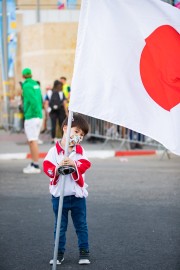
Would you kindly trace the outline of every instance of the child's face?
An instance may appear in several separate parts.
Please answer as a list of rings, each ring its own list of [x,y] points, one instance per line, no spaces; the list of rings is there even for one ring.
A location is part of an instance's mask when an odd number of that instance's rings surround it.
[[[71,129],[70,138],[69,146],[71,146],[71,147],[75,145],[80,143],[83,139],[85,134],[84,133],[80,128],[76,127],[72,127]],[[67,126],[65,130],[64,131],[66,135],[67,130]]]

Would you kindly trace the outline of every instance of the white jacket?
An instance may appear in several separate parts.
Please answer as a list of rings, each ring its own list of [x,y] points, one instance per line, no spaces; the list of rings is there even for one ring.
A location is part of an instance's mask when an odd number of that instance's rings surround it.
[[[75,195],[77,197],[87,197],[88,193],[86,189],[87,188],[87,184],[85,182],[85,175],[86,170],[90,168],[91,164],[90,162],[85,155],[84,150],[81,145],[76,145],[68,157],[75,161],[76,172],[73,173],[65,176],[64,195],[65,196]],[[50,181],[49,188],[51,194],[55,197],[59,197],[60,195],[60,191],[62,184],[61,179],[62,175],[56,175],[57,168],[59,167],[59,163],[64,159],[64,150],[61,146],[59,142],[57,142],[55,146],[50,149],[45,158],[43,164],[44,172],[50,177]]]

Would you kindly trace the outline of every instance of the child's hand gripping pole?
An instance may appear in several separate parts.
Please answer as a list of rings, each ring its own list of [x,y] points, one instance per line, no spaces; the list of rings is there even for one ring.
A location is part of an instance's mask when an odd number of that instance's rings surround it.
[[[60,166],[57,171],[58,171],[59,174],[66,175],[70,174],[74,172],[75,172],[75,168],[73,166],[63,165],[64,166]]]
[[[60,165],[58,169],[57,170],[58,174],[67,175],[72,173],[75,172],[75,168],[74,161],[71,159],[67,157],[65,157],[63,161],[58,165]]]

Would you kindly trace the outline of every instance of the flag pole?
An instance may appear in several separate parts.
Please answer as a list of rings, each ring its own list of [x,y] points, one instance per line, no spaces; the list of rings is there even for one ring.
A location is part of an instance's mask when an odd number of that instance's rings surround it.
[[[1,54],[2,60],[2,72],[3,90],[3,127],[8,130],[9,128],[9,87],[8,68],[8,51],[7,34],[8,36],[7,29],[7,6],[7,2],[8,1],[4,0],[2,2],[2,44],[2,50]]]
[[[62,175],[61,182],[62,182],[62,186],[60,191],[60,195],[58,211],[58,216],[56,230],[55,245],[54,249],[53,264],[52,270],[56,270],[57,260],[58,249],[59,243],[60,228],[62,215],[63,202],[64,196],[65,176],[66,177],[65,175]],[[67,132],[65,148],[65,152],[64,156],[67,157],[68,155],[68,151],[70,138],[71,126],[73,116],[73,112],[71,111],[69,111],[68,119],[68,123]]]

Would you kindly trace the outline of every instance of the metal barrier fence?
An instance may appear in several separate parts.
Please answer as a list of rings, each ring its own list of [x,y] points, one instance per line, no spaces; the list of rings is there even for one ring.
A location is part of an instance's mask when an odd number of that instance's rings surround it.
[[[14,106],[10,106],[9,108],[8,119],[8,125],[6,126],[4,125],[3,114],[3,104],[4,103],[0,102],[0,112],[1,110],[0,119],[0,128],[5,128],[3,129],[10,130],[12,132],[21,132],[23,129],[23,113],[20,112],[18,107]]]
[[[124,148],[129,149],[139,148],[140,149],[145,146],[149,146],[153,147],[157,149],[165,149],[162,145],[156,141],[146,136],[124,127],[120,126],[98,119],[88,116],[84,116],[88,122],[90,127],[90,130],[88,134],[88,140],[98,139],[103,141],[103,146],[109,142],[116,141],[120,143],[118,147],[120,149]],[[9,126],[4,128],[8,129],[12,132],[19,132],[23,131],[23,114],[20,112],[18,107],[14,106],[10,106],[9,113]],[[47,129],[50,133],[51,127],[50,118],[48,118],[47,127]],[[0,119],[0,126],[3,127],[2,116]]]
[[[165,148],[161,144],[154,140],[142,134],[136,132],[127,128],[110,123],[106,121],[101,120],[87,116],[84,116],[88,122],[90,127],[90,132],[89,130],[88,137],[91,138],[98,138],[103,140],[105,144],[110,141],[110,142],[114,141],[118,141],[120,142],[119,149],[125,148],[127,149],[131,149],[138,148],[140,149],[144,147],[142,146],[149,146],[153,147],[157,149],[163,149]]]

